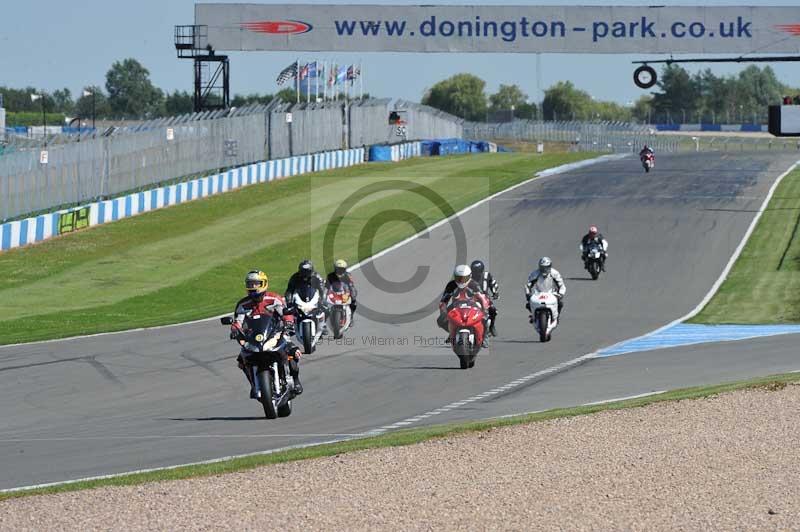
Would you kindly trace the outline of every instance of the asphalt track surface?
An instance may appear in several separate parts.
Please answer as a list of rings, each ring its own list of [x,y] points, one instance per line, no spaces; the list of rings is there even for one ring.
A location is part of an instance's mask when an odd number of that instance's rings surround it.
[[[646,333],[687,313],[702,299],[733,253],[775,179],[796,160],[792,156],[766,153],[722,154],[659,155],[657,171],[645,176],[634,158],[612,161],[530,182],[472,210],[459,218],[470,247],[460,254],[484,257],[501,283],[499,336],[478,358],[475,369],[462,371],[434,323],[434,313],[422,309],[442,288],[460,251],[450,223],[375,260],[374,271],[397,285],[386,284],[364,269],[356,271],[361,306],[392,314],[411,314],[407,320],[392,317],[375,321],[360,316],[346,343],[329,343],[303,360],[302,373],[306,393],[296,400],[291,418],[264,421],[260,405],[247,399],[248,389],[234,362],[235,350],[224,327],[212,322],[81,339],[0,348],[0,489],[186,463],[362,434],[468,398],[622,340]],[[571,405],[679,387],[800,369],[793,335],[733,343],[693,346],[600,359],[425,418],[417,424],[483,418]],[[522,285],[539,255],[549,254],[569,284],[563,321],[547,345],[536,341],[523,308]],[[597,282],[590,281],[578,257],[577,240],[590,223],[598,224],[610,240],[609,271]],[[431,267],[423,282],[403,285],[419,267]]]

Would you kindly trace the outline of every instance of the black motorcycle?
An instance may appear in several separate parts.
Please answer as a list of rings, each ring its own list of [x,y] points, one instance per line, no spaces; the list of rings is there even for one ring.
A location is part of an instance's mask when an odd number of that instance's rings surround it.
[[[283,355],[287,344],[283,337],[283,326],[274,316],[268,315],[245,316],[243,328],[235,338],[241,346],[241,356],[245,362],[256,391],[256,398],[262,403],[265,416],[268,420],[291,415],[294,392],[294,384],[286,361]],[[234,320],[230,317],[222,317],[221,324],[231,325]]]
[[[597,280],[602,270],[604,252],[598,243],[594,242],[589,245],[589,246],[586,252],[585,267],[590,274],[593,280]]]

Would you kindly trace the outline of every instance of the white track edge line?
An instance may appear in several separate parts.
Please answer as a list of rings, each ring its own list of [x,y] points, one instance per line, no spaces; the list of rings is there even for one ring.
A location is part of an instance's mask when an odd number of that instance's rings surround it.
[[[686,314],[648,333],[635,337],[623,340],[597,350],[596,353],[614,348],[626,343],[650,337],[685,321],[690,319],[700,313],[717,292],[727,277],[743,250],[778,187],[784,178],[800,165],[800,160],[794,163],[784,172],[778,176],[770,188],[765,198],[743,237],[721,273],[699,304]],[[629,353],[623,353],[615,356],[622,356]]]
[[[541,177],[546,177],[606,161],[622,159],[630,154],[607,154],[605,155],[572,163],[568,163],[538,172],[531,177],[517,184],[496,193],[468,206],[445,219],[441,220],[411,236],[351,266],[348,270],[352,271],[389,253],[403,246],[425,234],[485,203],[501,195],[509,192],[527,184]],[[30,342],[23,342],[12,344],[0,345],[0,350],[13,347],[38,345],[122,334],[127,333],[158,330],[189,325],[215,320],[230,314],[225,313],[220,315],[178,323],[147,327],[142,327],[117,331],[105,332]]]

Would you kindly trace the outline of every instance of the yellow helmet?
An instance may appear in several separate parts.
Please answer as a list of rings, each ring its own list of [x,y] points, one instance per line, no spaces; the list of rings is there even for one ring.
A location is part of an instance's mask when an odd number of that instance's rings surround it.
[[[334,263],[334,269],[337,276],[341,276],[345,274],[347,269],[348,265],[346,261],[342,259],[337,259]]]
[[[268,285],[268,276],[263,271],[253,270],[248,272],[245,279],[245,287],[249,294],[262,294],[267,291]]]

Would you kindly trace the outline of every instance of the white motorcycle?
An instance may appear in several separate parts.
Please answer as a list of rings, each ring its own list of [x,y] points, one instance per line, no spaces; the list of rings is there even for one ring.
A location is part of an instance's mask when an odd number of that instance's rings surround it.
[[[541,292],[535,291],[530,294],[529,303],[531,312],[531,316],[534,327],[538,334],[541,342],[547,342],[551,340],[551,334],[558,325],[559,314],[558,311],[558,298],[553,292]]]
[[[314,351],[323,331],[322,326],[324,324],[325,316],[324,312],[320,309],[319,292],[310,285],[305,285],[298,288],[292,297],[291,305],[295,316],[296,340],[303,349],[305,354],[310,354]]]

